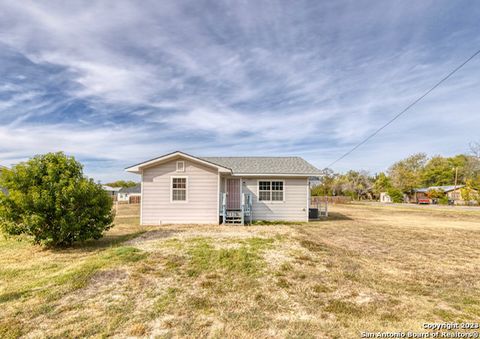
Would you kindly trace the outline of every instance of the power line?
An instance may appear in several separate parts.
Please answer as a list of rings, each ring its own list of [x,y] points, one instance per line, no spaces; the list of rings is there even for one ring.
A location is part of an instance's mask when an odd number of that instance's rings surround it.
[[[446,76],[438,82],[431,88],[418,98],[397,114],[390,120],[379,128],[374,132],[351,149],[340,157],[328,165],[327,168],[329,168],[333,165],[346,157],[352,153],[357,149],[379,133],[381,131],[395,121],[412,107],[424,98],[459,70],[480,53],[480,49],[471,56],[461,64],[453,70]]]

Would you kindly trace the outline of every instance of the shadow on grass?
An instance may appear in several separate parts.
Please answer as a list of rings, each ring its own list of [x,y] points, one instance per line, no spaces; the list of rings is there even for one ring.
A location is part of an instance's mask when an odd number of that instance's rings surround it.
[[[260,220],[256,220],[252,222],[252,225],[256,226],[261,225],[303,225],[314,222],[330,221],[341,220],[353,220],[353,219],[341,213],[335,212],[330,212],[327,218],[323,216],[316,219],[309,219],[309,222],[293,221],[281,221],[283,220],[276,221]]]
[[[308,220],[311,222],[326,221],[331,221],[340,220],[338,221],[345,220],[354,220],[344,214],[336,212],[329,212],[328,217],[320,217],[317,219],[312,219]]]
[[[89,252],[116,246],[120,244],[138,237],[147,232],[146,230],[140,230],[135,232],[127,234],[108,234],[101,238],[97,240],[92,239],[84,242],[78,242],[73,245],[74,246],[62,248],[51,248],[51,250],[58,251],[70,251],[72,250],[84,252]]]
[[[262,220],[255,220],[250,224],[254,226],[271,225],[294,225],[305,224],[305,222],[300,222],[302,221],[297,222],[293,221],[284,221],[280,220],[276,221]]]
[[[130,238],[135,242],[142,242],[148,240],[153,240],[167,238],[185,232],[185,230],[179,229],[157,228],[150,230],[146,230],[142,232],[134,237]]]

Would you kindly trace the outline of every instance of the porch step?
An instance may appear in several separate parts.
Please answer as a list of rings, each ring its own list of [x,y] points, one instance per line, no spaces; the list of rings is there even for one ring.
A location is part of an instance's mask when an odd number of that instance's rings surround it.
[[[242,222],[242,218],[226,218],[225,220],[225,224],[241,224]]]
[[[225,220],[225,224],[236,225],[243,225],[241,215],[239,218],[238,216],[230,217],[227,216]]]

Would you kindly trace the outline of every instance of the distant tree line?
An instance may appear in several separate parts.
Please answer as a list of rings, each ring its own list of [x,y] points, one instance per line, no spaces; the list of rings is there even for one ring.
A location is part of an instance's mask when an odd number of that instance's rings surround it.
[[[125,188],[134,187],[138,184],[137,183],[133,181],[118,180],[113,182],[108,183],[104,184],[107,186],[114,187],[120,187]]]
[[[318,185],[312,187],[312,195],[321,196],[325,195],[332,196],[344,195],[357,199],[377,199],[381,192],[387,192],[394,201],[403,201],[403,195],[412,192],[415,188],[448,185],[454,185],[457,175],[457,185],[465,185],[465,194],[468,194],[468,190],[480,190],[480,143],[474,143],[470,145],[471,150],[470,154],[461,154],[451,157],[434,156],[429,158],[425,153],[414,154],[393,164],[386,172],[382,172],[372,175],[365,171],[359,171],[351,170],[345,173],[336,173],[328,168],[324,169]],[[430,194],[435,195],[435,191]]]

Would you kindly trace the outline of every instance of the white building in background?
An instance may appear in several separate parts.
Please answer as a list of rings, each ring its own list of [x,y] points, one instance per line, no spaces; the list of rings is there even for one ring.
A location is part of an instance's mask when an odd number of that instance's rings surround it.
[[[118,193],[118,201],[120,202],[133,203],[140,203],[141,197],[141,184],[137,184],[136,186],[131,187],[127,187],[121,188],[119,192]]]
[[[387,192],[381,192],[380,195],[380,202],[385,203],[391,203],[393,202],[391,198],[388,194]]]
[[[106,185],[102,185],[102,188],[111,196],[114,201],[117,201],[118,193],[119,192],[121,188],[119,187],[111,187]]]

